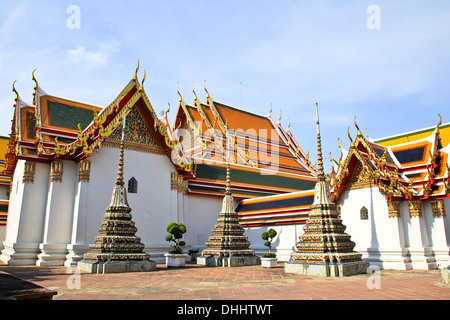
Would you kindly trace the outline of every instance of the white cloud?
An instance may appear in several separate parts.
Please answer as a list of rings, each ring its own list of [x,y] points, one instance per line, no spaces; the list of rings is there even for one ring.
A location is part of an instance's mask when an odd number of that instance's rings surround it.
[[[76,45],[75,49],[71,49],[67,50],[67,54],[72,62],[89,69],[95,68],[99,68],[104,67],[110,63],[111,54],[118,51],[120,46],[118,41],[116,40],[106,43],[101,43],[96,51],[92,50],[88,50],[85,46],[81,45]]]

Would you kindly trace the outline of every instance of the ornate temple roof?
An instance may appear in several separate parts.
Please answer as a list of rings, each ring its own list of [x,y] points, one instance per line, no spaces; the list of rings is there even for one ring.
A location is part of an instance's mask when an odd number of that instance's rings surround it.
[[[312,188],[316,180],[316,173],[306,155],[290,132],[274,121],[271,115],[263,116],[238,109],[213,100],[206,89],[207,95],[206,103],[200,102],[194,90],[194,103],[190,105],[186,104],[179,93],[180,101],[173,129],[169,125],[167,116],[168,110],[159,118],[144,90],[145,72],[141,84],[137,77],[139,63],[134,76],[112,102],[106,108],[73,101],[51,95],[44,91],[36,79],[33,70],[32,77],[35,84],[32,105],[23,101],[14,87],[15,96],[15,108],[4,173],[11,178],[17,159],[48,162],[58,159],[78,161],[88,157],[103,146],[119,147],[121,134],[120,121],[124,113],[129,113],[131,125],[126,128],[125,148],[146,152],[165,154],[174,165],[174,169],[184,180],[188,181],[188,193],[205,195],[222,196],[225,188],[226,156],[231,156],[231,173],[234,177],[232,187],[235,198],[240,199],[298,191]]]
[[[236,209],[239,215],[240,223],[245,227],[269,225],[298,224],[304,224],[308,216],[309,211],[314,199],[314,189],[296,192],[286,194],[269,196],[242,200],[238,205]]]
[[[389,199],[422,199],[444,197],[448,196],[449,168],[450,130],[450,123],[442,125],[441,119],[437,126],[423,129],[386,138],[374,140],[363,136],[355,121],[358,132],[354,141],[350,138],[350,149],[346,150],[340,145],[342,153],[339,162],[335,161],[331,177],[331,190],[334,201],[346,190],[354,188],[359,188],[370,185],[375,186]]]
[[[225,180],[226,158],[230,157],[233,180],[233,194],[239,199],[311,189],[314,185],[316,180],[316,173],[306,155],[289,130],[285,130],[280,123],[276,123],[270,114],[263,116],[236,108],[213,100],[205,86],[206,96],[206,103],[200,102],[194,90],[194,102],[191,106],[185,102],[180,93],[179,104],[174,124],[174,136],[182,132],[180,142],[175,147],[176,151],[188,158],[194,159],[196,166],[195,177],[190,178],[189,182],[191,193],[214,195],[222,194]]]

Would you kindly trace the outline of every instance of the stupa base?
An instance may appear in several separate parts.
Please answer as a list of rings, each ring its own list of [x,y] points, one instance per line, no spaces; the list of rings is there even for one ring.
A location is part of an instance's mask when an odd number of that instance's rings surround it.
[[[292,273],[308,275],[314,275],[328,277],[342,277],[355,275],[360,274],[366,274],[369,266],[369,263],[365,261],[360,261],[341,263],[306,263],[289,261],[285,263],[285,267],[284,271],[287,273]]]
[[[94,262],[83,260],[78,262],[77,266],[79,270],[84,272],[101,274],[112,273],[140,272],[148,272],[156,270],[156,262],[150,260],[128,261],[114,261],[98,262]]]
[[[259,256],[252,255],[254,256],[243,256],[221,257],[209,257],[203,256],[197,257],[197,264],[202,265],[209,267],[235,267],[248,266],[259,265],[261,264]]]

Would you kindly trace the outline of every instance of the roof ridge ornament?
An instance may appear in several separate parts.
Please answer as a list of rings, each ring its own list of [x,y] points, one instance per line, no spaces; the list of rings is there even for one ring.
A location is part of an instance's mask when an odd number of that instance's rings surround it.
[[[351,143],[351,147],[354,146],[354,143],[351,137],[350,133],[349,129],[350,131],[350,127],[349,126],[347,131],[348,137]]]
[[[207,102],[209,100],[212,100],[210,95],[209,94],[209,93],[206,87],[206,78],[204,81],[204,89],[206,93],[207,97],[206,95]]]
[[[440,120],[436,127],[437,129],[441,126],[442,122],[442,118],[440,114],[438,112],[438,115],[440,119]]]
[[[144,87],[143,86],[146,79],[146,71],[144,68],[144,73],[142,81],[140,87],[139,86],[139,91],[144,91]]]
[[[15,83],[18,81],[16,80],[15,79],[12,85],[12,91],[16,94],[15,99],[16,103],[19,97],[19,94],[15,87]]]
[[[36,90],[36,89],[38,85],[38,81],[36,79],[34,74],[36,70],[36,67],[32,72],[32,79],[35,83],[35,85],[34,89]]]
[[[360,130],[358,124],[357,126],[356,118],[356,114],[354,117],[354,122],[355,126],[357,129],[357,136],[362,136],[362,134]]]
[[[177,92],[179,96],[179,101],[182,102],[183,100],[183,99],[179,90],[179,82],[177,82]]]
[[[366,129],[366,135],[372,143],[373,139],[369,136],[367,128]]]
[[[338,136],[337,143],[341,150],[341,152],[345,150],[345,149],[340,142],[340,138]]]
[[[140,62],[138,58],[137,60],[137,65],[134,76],[133,77],[134,80],[137,81],[138,81],[137,74],[139,70],[140,64]]]

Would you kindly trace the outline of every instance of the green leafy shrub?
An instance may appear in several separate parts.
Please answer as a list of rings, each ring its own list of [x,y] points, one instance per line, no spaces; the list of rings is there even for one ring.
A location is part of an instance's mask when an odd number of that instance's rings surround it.
[[[168,252],[172,254],[182,254],[183,252],[182,247],[186,245],[185,241],[182,241],[183,234],[186,233],[187,229],[186,228],[183,224],[179,223],[171,222],[167,227],[167,232],[169,233],[165,238],[165,240],[169,242],[169,245],[173,246],[172,247]]]
[[[265,258],[275,258],[276,256],[275,254],[271,253],[271,247],[273,239],[276,237],[277,233],[274,229],[271,228],[267,231],[262,233],[261,239],[266,240],[267,241],[263,244],[269,248],[269,252],[268,253],[264,253],[263,256]]]

